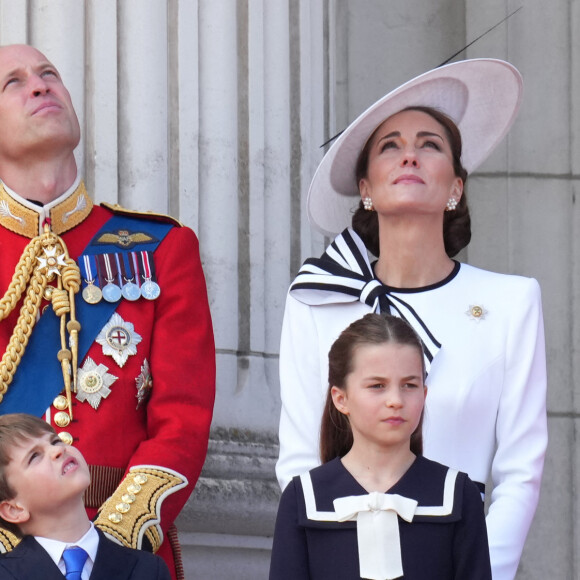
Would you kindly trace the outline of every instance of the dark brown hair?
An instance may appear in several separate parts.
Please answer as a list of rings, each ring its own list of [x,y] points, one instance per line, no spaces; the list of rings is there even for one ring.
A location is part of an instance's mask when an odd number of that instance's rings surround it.
[[[342,457],[351,449],[353,442],[352,432],[348,418],[336,408],[332,400],[331,391],[333,386],[345,390],[347,377],[353,370],[353,360],[356,349],[361,346],[387,344],[406,345],[417,349],[421,356],[423,379],[425,378],[425,369],[422,344],[418,336],[410,325],[400,318],[384,314],[370,313],[349,325],[333,344],[329,352],[329,385],[321,424],[320,443],[320,456],[323,464],[337,457]],[[422,454],[422,432],[423,412],[418,425],[411,437],[411,451],[417,455]]]
[[[463,194],[455,210],[444,212],[443,233],[445,250],[448,256],[452,257],[469,244],[471,237],[471,224],[465,189],[468,174],[461,164],[462,144],[461,134],[457,126],[447,115],[431,107],[413,106],[402,110],[404,111],[411,110],[425,113],[437,121],[444,129],[451,148],[455,176],[463,180],[464,188]],[[361,238],[370,252],[375,256],[379,257],[379,233],[377,212],[364,210],[361,199],[352,219],[352,227]],[[375,135],[376,129],[366,143],[358,157],[355,171],[357,184],[367,175],[369,154]]]
[[[16,495],[16,491],[10,485],[7,479],[6,469],[12,460],[12,452],[15,446],[21,445],[26,440],[43,436],[46,434],[56,434],[52,426],[42,419],[34,416],[22,413],[0,415],[0,502],[13,499]],[[23,536],[17,525],[6,521],[0,517],[0,526],[6,529],[19,537]]]

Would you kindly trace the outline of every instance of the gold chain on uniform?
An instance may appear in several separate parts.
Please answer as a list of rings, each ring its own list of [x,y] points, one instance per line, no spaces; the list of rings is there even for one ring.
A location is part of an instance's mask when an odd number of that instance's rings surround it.
[[[0,301],[0,320],[4,319],[14,310],[24,293],[25,295],[19,317],[5,352],[0,362],[0,403],[6,393],[24,353],[30,336],[37,320],[39,308],[43,297],[51,301],[55,313],[60,319],[60,331],[61,347],[58,356],[62,369],[69,414],[72,420],[71,371],[72,365],[72,387],[76,392],[76,383],[78,363],[78,335],[80,325],[75,316],[74,295],[80,290],[81,278],[78,266],[70,257],[65,242],[51,231],[47,223],[44,227],[44,233],[31,240],[22,253],[11,282],[4,296]],[[56,285],[48,285],[56,279]],[[67,331],[69,340],[67,345]]]

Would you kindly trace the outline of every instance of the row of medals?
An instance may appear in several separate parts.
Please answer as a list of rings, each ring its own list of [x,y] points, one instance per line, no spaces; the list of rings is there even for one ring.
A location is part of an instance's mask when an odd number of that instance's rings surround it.
[[[86,280],[87,285],[82,292],[82,296],[85,301],[90,304],[98,304],[102,299],[111,303],[118,302],[122,297],[130,301],[135,301],[142,297],[148,300],[154,300],[158,298],[160,294],[160,288],[158,284],[150,279],[145,279],[141,287],[129,280],[124,284],[122,288],[110,281],[101,289],[95,285],[93,280]]]

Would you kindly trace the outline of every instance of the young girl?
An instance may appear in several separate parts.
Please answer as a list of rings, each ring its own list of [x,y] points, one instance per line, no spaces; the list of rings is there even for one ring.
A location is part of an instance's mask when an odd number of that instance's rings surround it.
[[[479,491],[467,475],[422,457],[421,425],[427,388],[424,383],[425,371],[422,346],[413,329],[403,319],[377,314],[368,314],[345,329],[329,351],[329,386],[321,430],[321,457],[323,465],[293,479],[282,494],[276,523],[269,580],[334,579],[436,579],[491,580],[491,573],[483,506]]]

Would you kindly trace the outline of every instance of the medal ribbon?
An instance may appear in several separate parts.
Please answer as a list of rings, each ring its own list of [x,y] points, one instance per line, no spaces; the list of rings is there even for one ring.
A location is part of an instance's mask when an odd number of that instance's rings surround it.
[[[96,262],[97,268],[97,274],[101,288],[103,288],[108,283],[106,269],[103,256],[101,255],[94,256]]]
[[[135,283],[140,289],[141,285],[141,280],[139,264],[138,253],[136,252],[130,252],[132,268],[132,271],[135,279]]]
[[[154,272],[152,268],[153,261],[150,259],[149,252],[145,251],[140,251],[142,261],[144,276],[144,280],[152,280],[154,277]]]
[[[103,254],[102,257],[104,261],[104,265],[106,270],[107,280],[108,283],[118,284],[116,285],[123,286],[119,283],[120,281],[120,277],[119,272],[117,268],[117,263],[111,260],[111,256],[116,254]]]
[[[114,253],[116,265],[118,275],[119,287],[121,287],[122,288],[125,282],[123,278],[123,273],[121,265],[121,261],[118,253]]]
[[[94,284],[95,280],[96,270],[97,270],[94,256],[90,256],[84,255],[80,261],[79,259],[79,266],[85,282],[88,284]],[[95,275],[93,272],[94,269]]]
[[[123,279],[123,283],[134,282],[135,276],[131,268],[131,261],[130,254],[126,253],[122,253],[120,257],[120,264],[119,261],[119,254],[116,255],[119,267],[121,271]]]

